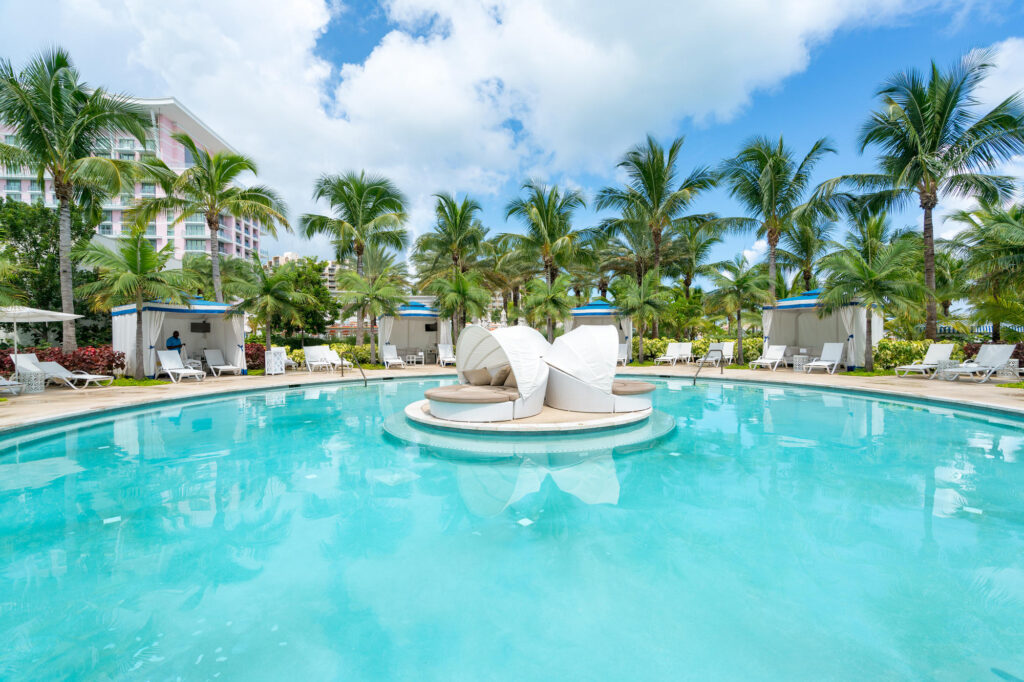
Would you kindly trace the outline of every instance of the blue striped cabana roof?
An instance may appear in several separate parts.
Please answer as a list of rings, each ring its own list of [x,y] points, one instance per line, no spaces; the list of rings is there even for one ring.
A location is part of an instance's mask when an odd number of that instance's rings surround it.
[[[763,306],[764,309],[774,309],[778,310],[791,309],[808,309],[818,307],[818,297],[822,293],[820,288],[807,291],[799,295],[778,300],[776,306]]]
[[[215,302],[196,298],[189,298],[186,304],[169,303],[164,301],[151,301],[143,303],[143,311],[155,311],[202,315],[221,314],[229,312],[232,308],[232,304]],[[136,310],[136,304],[127,304],[112,308],[111,316],[135,314]]]
[[[602,299],[596,299],[584,305],[572,309],[571,313],[573,317],[587,317],[610,316],[618,315],[619,312],[617,308],[607,301]]]
[[[397,312],[397,317],[411,318],[415,317],[422,318],[438,318],[437,311],[423,303],[414,301],[410,301],[400,306]]]

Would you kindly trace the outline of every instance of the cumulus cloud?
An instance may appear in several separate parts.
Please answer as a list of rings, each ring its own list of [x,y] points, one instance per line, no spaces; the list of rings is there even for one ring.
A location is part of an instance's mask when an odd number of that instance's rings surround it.
[[[52,40],[69,47],[89,79],[144,96],[174,95],[234,145],[259,160],[262,180],[281,189],[296,214],[312,209],[309,193],[313,179],[321,173],[363,168],[391,176],[410,196],[412,231],[422,233],[431,224],[431,192],[467,191],[492,200],[508,183],[530,175],[571,184],[584,174],[610,180],[615,158],[647,132],[669,136],[682,119],[725,120],[742,110],[756,90],[770,88],[807,66],[811,48],[844,27],[883,22],[936,3],[925,0],[866,0],[746,2],[687,3],[657,0],[625,7],[615,0],[383,0],[382,6],[393,27],[360,63],[336,65],[317,57],[317,42],[332,22],[357,21],[335,0],[184,0],[172,3],[131,0],[70,0],[60,3],[9,3],[0,10],[0,25],[21,27],[6,38],[4,51],[18,62]],[[285,236],[278,247],[309,253],[326,245]]]
[[[766,239],[757,239],[752,246],[743,250],[743,255],[750,264],[756,263],[764,257],[768,250],[768,245]]]

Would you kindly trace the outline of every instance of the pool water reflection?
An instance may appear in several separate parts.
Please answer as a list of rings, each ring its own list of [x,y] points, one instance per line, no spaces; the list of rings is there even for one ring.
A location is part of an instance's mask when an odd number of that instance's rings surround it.
[[[718,383],[660,382],[654,406],[675,418],[677,429],[653,446],[626,452],[612,448],[493,462],[447,460],[427,448],[383,438],[381,424],[437,381],[403,381],[361,386],[307,388],[155,408],[0,442],[0,679],[489,679],[998,679],[999,674],[1024,678],[1024,490],[1022,421],[811,390]]]

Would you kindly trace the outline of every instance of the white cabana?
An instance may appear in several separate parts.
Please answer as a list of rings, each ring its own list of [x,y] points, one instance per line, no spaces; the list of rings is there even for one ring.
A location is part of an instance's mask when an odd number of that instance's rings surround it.
[[[173,304],[156,301],[145,303],[142,310],[144,357],[144,375],[153,376],[156,370],[156,351],[166,349],[166,340],[174,331],[178,331],[188,357],[197,360],[201,359],[206,349],[220,349],[228,364],[246,369],[244,343],[244,314],[232,313],[230,304],[192,299],[186,304]],[[133,374],[135,367],[136,320],[136,304],[129,304],[113,308],[112,315],[113,350],[124,352],[126,359],[126,374]]]
[[[764,344],[787,345],[785,357],[790,358],[796,354],[817,355],[825,342],[843,342],[847,344],[844,354],[844,363],[849,367],[863,366],[867,340],[867,309],[856,303],[844,306],[837,311],[823,317],[819,316],[822,308],[818,300],[821,290],[815,289],[796,296],[779,300],[775,306],[764,306],[762,314]],[[881,314],[872,311],[872,344],[876,345],[884,335],[884,323]]]
[[[437,311],[424,303],[416,301],[410,301],[400,306],[395,316],[383,316],[378,319],[378,348],[383,348],[384,344],[390,344],[396,347],[397,351],[401,356],[436,350],[437,343],[445,343]],[[446,330],[450,340],[450,325]]]
[[[531,327],[507,327],[490,331],[479,326],[467,326],[460,334],[456,350],[456,369],[461,381],[465,381],[464,371],[483,368],[494,369],[507,364],[514,378],[522,400],[529,400],[545,388],[548,375],[548,366],[542,358],[549,348],[549,344],[539,332]]]
[[[630,412],[651,408],[650,393],[655,387],[645,382],[614,380],[619,338],[613,325],[587,325],[578,327],[556,339],[543,358],[550,368],[545,404],[558,409],[582,412]]]
[[[604,299],[598,298],[586,304],[572,309],[570,320],[564,325],[567,332],[577,327],[584,326],[604,326],[611,325],[616,329],[618,337],[617,344],[627,344],[627,358],[632,358],[632,341],[633,333],[631,317],[625,316],[620,316],[617,308]]]

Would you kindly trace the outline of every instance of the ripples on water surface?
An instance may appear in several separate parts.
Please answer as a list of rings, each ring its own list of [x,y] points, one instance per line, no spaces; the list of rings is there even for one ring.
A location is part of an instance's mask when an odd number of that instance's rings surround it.
[[[417,381],[275,392],[136,412],[29,439],[0,442],[0,679],[581,679],[1024,679],[1024,430],[1019,420],[955,415],[951,410],[789,388],[661,382],[655,406],[677,418],[677,429],[660,443],[640,450],[489,463],[446,460],[382,437],[381,420],[438,383]]]

